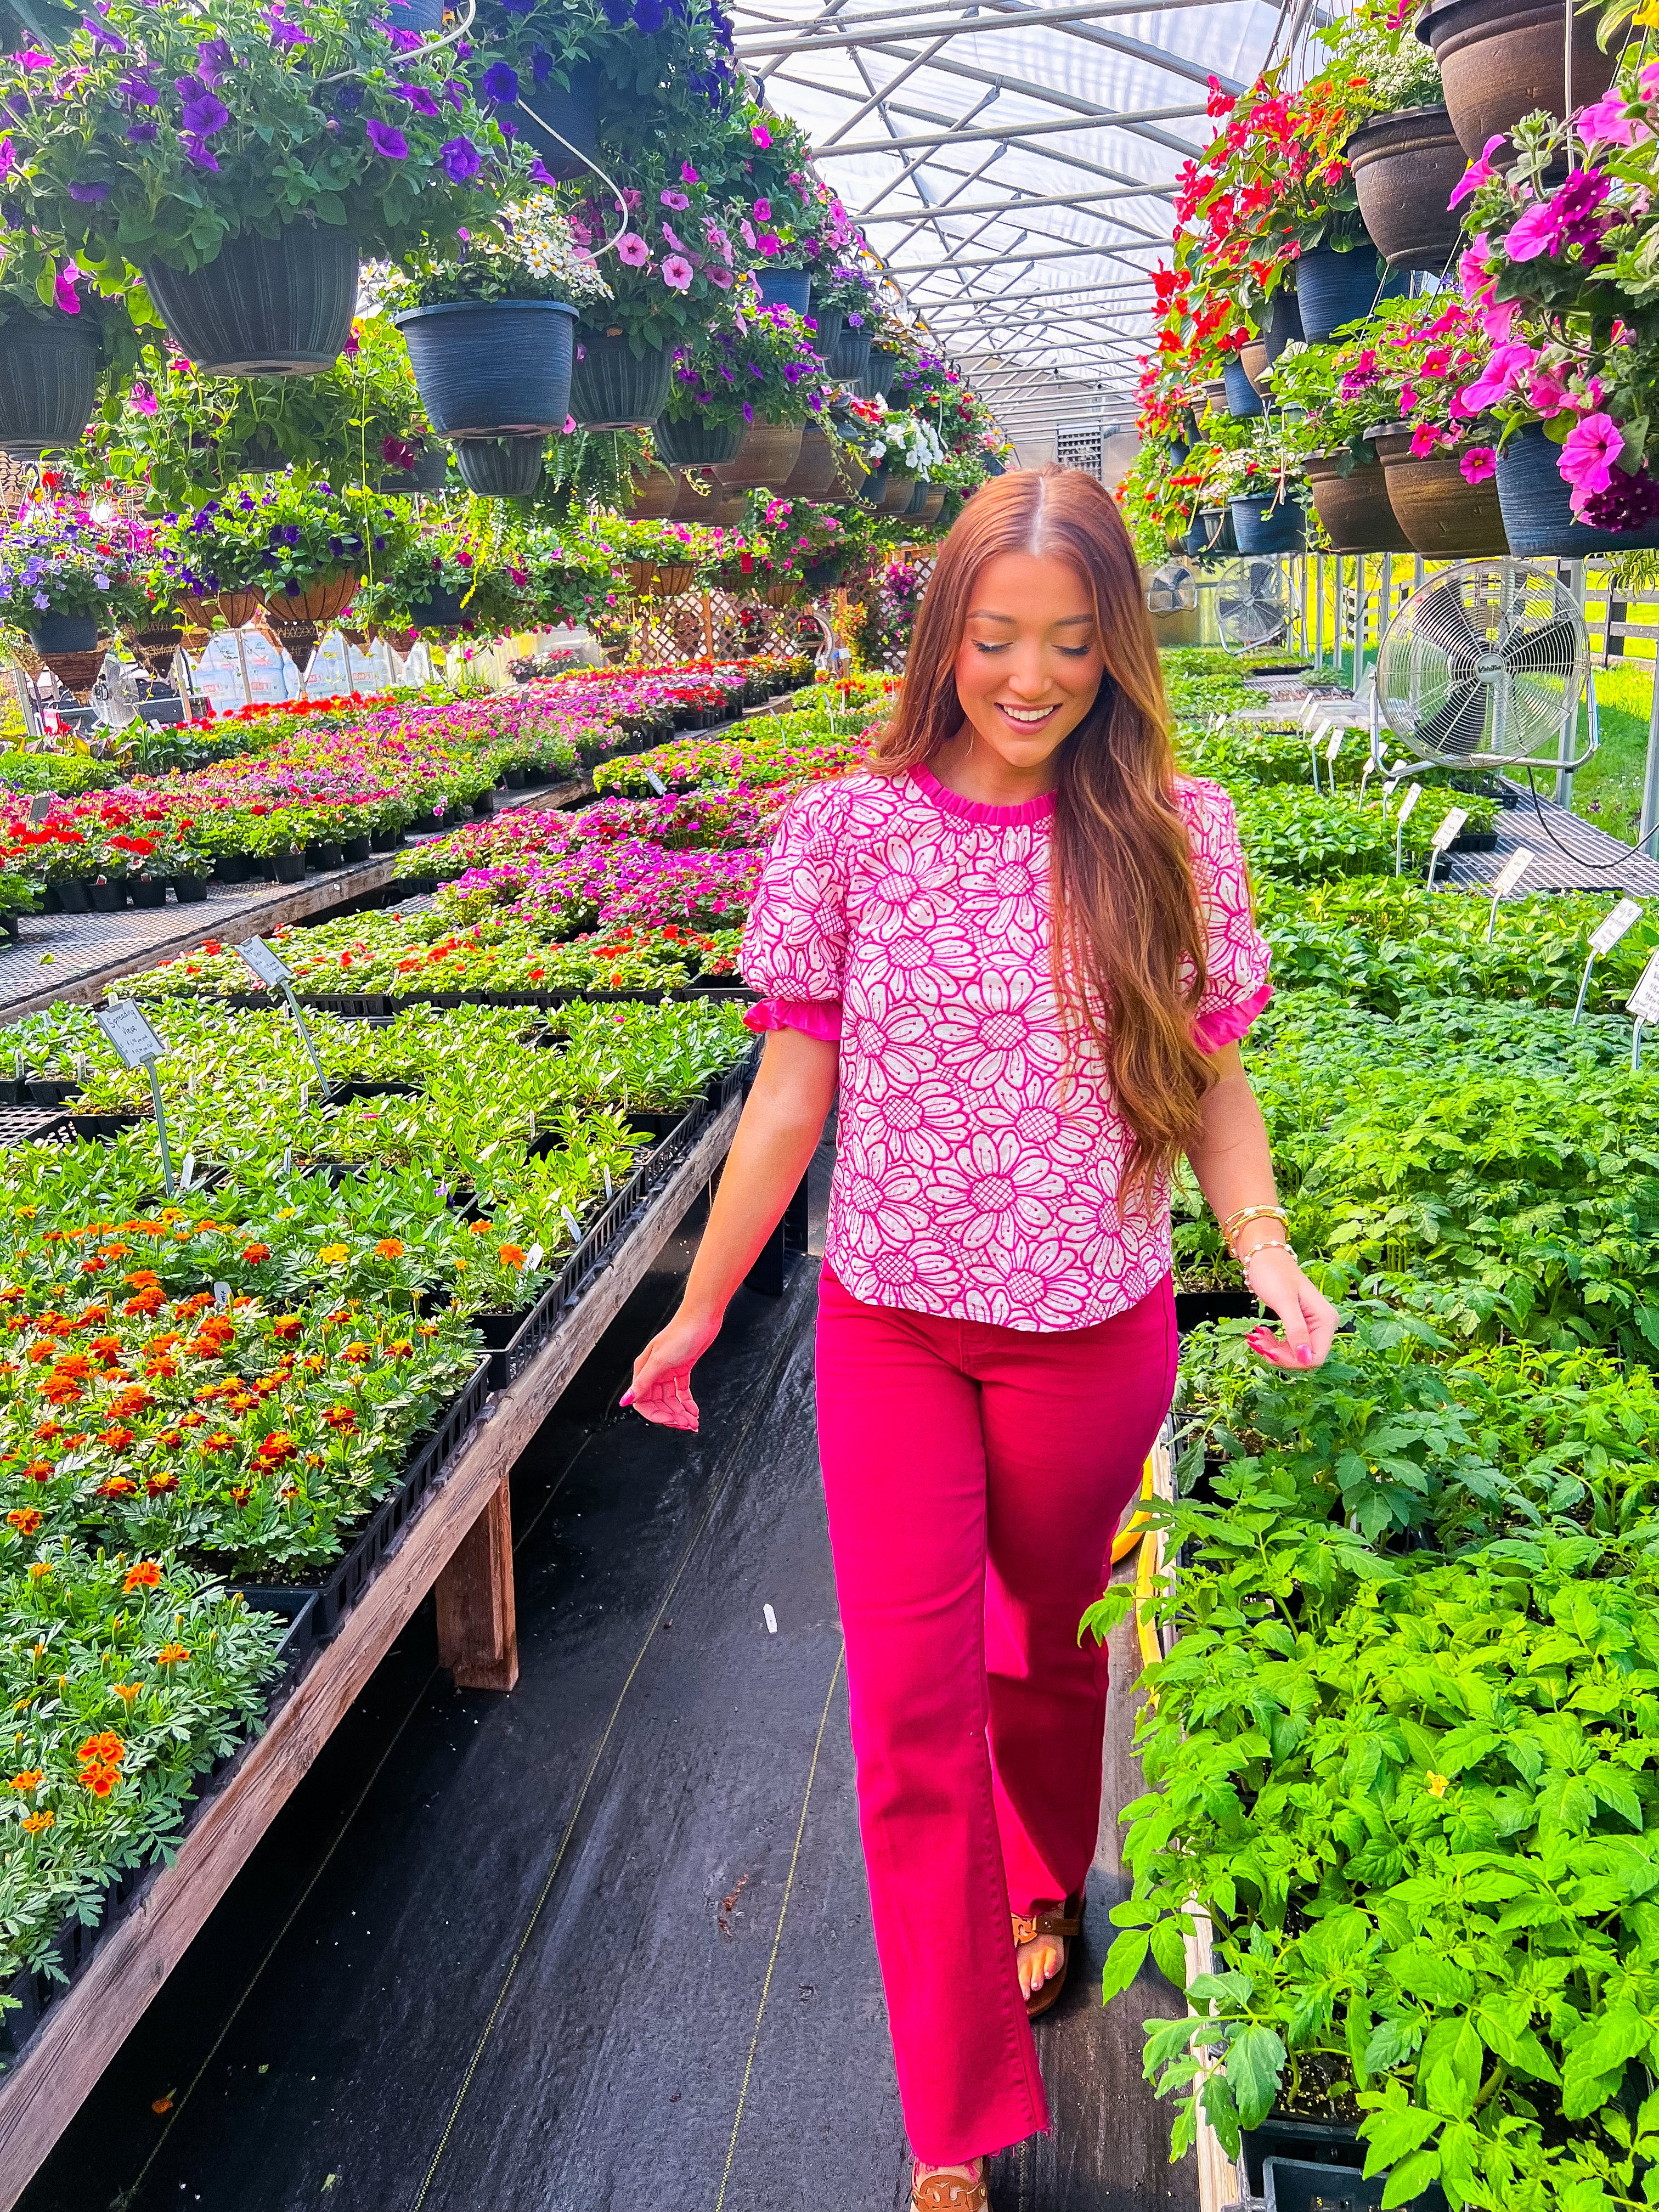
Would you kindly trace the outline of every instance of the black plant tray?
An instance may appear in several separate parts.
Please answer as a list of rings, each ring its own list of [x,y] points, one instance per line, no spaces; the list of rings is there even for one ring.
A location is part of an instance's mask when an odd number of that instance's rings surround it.
[[[143,1123],[154,1124],[154,1114],[132,1111],[107,1113],[74,1113],[69,1117],[76,1136],[84,1140],[107,1140]]]
[[[1448,849],[1454,853],[1484,853],[1496,850],[1498,844],[1498,833],[1494,828],[1481,831],[1467,831],[1459,835]]]
[[[23,1968],[12,1980],[9,1992],[18,2002],[0,2019],[0,2056],[11,2057],[19,2052],[52,2005],[66,1992],[90,1963],[97,1942],[125,1913],[157,1872],[156,1863],[126,1869],[104,1893],[97,1918],[90,1923],[71,1919],[64,1922],[52,1947],[64,1978],[59,1979],[43,1969]],[[276,1705],[288,1695],[315,1651],[315,1639],[312,1633],[313,1594],[310,1590],[250,1591],[243,1593],[256,1609],[283,1613],[290,1623],[278,1650],[279,1670],[267,1686],[266,1726]],[[182,1832],[187,1835],[216,1782],[239,1754],[240,1751],[224,1755],[196,1777],[196,1794],[185,1807]]]
[[[404,1080],[351,1078],[331,1085],[329,1092],[329,1103],[338,1103],[374,1097],[410,1097],[422,1096],[422,1085]]]
[[[1364,2164],[1356,2124],[1333,2120],[1319,2122],[1297,2119],[1285,2115],[1272,2114],[1256,2128],[1241,2130],[1241,2153],[1249,2197],[1260,2199],[1265,2197],[1264,2163],[1269,2157],[1341,2170]]]
[[[317,1645],[331,1640],[363,1593],[379,1564],[438,1479],[480,1413],[489,1388],[489,1363],[481,1359],[465,1387],[440,1417],[436,1427],[415,1445],[400,1484],[375,1507],[344,1553],[319,1584],[304,1587],[240,1584],[253,1602],[279,1595],[314,1597],[311,1632]]]
[[[1272,2157],[1264,2161],[1267,2212],[1379,2212],[1389,2178],[1385,2172],[1366,2180],[1360,2166],[1333,2166],[1314,2162]],[[1437,2184],[1408,2202],[1412,2207],[1440,2209],[1447,2201]]]
[[[1267,1316],[1259,1300],[1249,1292],[1242,1291],[1177,1291],[1175,1297],[1177,1332],[1182,1335],[1206,1322],[1245,1317],[1264,1321]]]
[[[24,1107],[0,1108],[0,1147],[44,1140],[66,1133],[71,1127],[70,1117],[51,1109]]]

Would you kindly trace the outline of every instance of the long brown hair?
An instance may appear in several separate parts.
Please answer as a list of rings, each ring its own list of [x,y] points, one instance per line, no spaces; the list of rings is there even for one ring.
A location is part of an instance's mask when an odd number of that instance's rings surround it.
[[[1133,1141],[1127,1182],[1143,1193],[1198,1134],[1202,1101],[1214,1073],[1193,1041],[1194,1016],[1205,977],[1205,939],[1186,829],[1174,797],[1174,761],[1161,672],[1132,541],[1109,493],[1091,475],[1050,466],[1008,473],[977,490],[942,546],[915,625],[898,714],[878,738],[869,763],[877,773],[896,774],[929,759],[964,726],[953,673],[976,580],[988,561],[1015,551],[1066,561],[1089,588],[1107,665],[1094,705],[1061,746],[1053,850],[1053,959],[1056,991],[1068,1032],[1097,1045]]]

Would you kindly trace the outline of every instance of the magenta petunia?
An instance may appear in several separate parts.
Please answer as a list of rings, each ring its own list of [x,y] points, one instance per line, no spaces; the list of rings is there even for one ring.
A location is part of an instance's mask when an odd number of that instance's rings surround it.
[[[1489,480],[1496,474],[1496,457],[1494,450],[1488,447],[1471,447],[1462,458],[1460,463],[1461,472],[1465,481],[1473,485]]]
[[[677,211],[682,211],[690,208],[689,196],[683,191],[671,187],[663,190],[659,194],[659,204]]]

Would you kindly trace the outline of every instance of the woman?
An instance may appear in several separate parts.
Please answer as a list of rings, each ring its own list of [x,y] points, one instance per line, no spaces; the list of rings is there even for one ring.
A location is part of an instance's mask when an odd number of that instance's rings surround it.
[[[818,1434],[847,1656],[861,1826],[919,2212],[984,2212],[984,2157],[1048,2125],[1029,2018],[1058,1996],[1098,1832],[1106,1655],[1077,1632],[1172,1395],[1176,1361],[1168,1182],[1184,1152],[1254,1291],[1284,1325],[1249,1340],[1266,1359],[1295,1370],[1324,1360],[1338,1316],[1299,1268],[1276,1202],[1266,1134],[1237,1043],[1271,994],[1229,799],[1217,787],[1175,776],[1159,667],[1132,545],[1109,495],[1089,476],[1048,468],[1007,475],[977,492],[942,550],[916,623],[899,712],[864,771],[807,789],[786,812],[763,869],[744,943],[744,975],[765,998],[750,1021],[771,1033],[679,1310],[637,1360],[629,1401],[650,1420],[695,1428],[690,1374],[813,1155],[839,1081],[838,1146],[817,1327]]]

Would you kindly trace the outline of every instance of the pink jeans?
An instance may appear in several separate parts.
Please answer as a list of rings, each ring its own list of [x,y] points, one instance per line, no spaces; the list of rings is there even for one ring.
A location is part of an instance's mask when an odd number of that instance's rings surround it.
[[[956,2163],[1002,2148],[1048,2125],[1044,2092],[1018,1984],[1009,1917],[1081,1893],[1097,1842],[1107,1674],[1104,1648],[1077,1639],[1079,1617],[1104,1586],[1113,1537],[1170,1399],[1177,1353],[1169,1279],[1133,1308],[1090,1328],[1039,1334],[860,1303],[824,1268],[816,1344],[819,1443],[848,1666],[861,1832],[903,2110],[914,2153],[927,2163]]]

